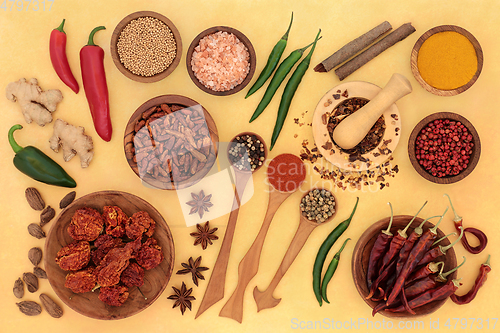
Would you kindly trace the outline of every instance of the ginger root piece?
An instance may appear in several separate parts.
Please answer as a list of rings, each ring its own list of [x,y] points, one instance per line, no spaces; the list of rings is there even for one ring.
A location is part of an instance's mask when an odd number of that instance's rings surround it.
[[[93,142],[91,137],[84,134],[84,127],[76,127],[68,123],[61,119],[57,119],[54,124],[53,131],[53,136],[49,139],[50,147],[53,151],[58,152],[60,147],[62,147],[63,153],[63,157],[66,162],[72,159],[77,154],[79,155],[82,169],[88,167],[93,157]]]
[[[6,89],[6,98],[13,102],[18,101],[21,107],[21,109],[27,123],[34,121],[40,126],[44,126],[48,123],[52,122],[52,114],[56,109],[57,104],[62,101],[63,97],[61,91],[56,89],[44,91],[38,86],[38,82],[36,78],[33,78],[28,82],[23,78],[17,81],[9,83]]]

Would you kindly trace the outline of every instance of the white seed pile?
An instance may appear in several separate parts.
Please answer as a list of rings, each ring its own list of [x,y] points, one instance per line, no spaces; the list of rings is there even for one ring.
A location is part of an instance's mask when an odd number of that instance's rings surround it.
[[[162,72],[168,68],[176,56],[176,44],[175,39],[171,31],[167,25],[158,19],[151,17],[140,17],[130,22],[121,32],[117,44],[117,50],[121,63],[134,74],[148,77]]]

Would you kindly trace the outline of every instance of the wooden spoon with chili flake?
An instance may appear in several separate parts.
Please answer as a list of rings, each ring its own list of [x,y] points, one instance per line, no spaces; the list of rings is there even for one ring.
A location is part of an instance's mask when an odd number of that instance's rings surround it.
[[[264,309],[275,307],[280,303],[281,299],[274,298],[273,295],[274,291],[289,268],[292,264],[296,257],[303,247],[309,236],[316,227],[331,221],[334,217],[338,209],[336,199],[332,193],[331,196],[335,205],[335,212],[323,222],[319,222],[316,220],[309,220],[304,214],[300,213],[300,220],[298,228],[280,265],[272,281],[265,291],[260,291],[257,286],[254,288],[253,295],[257,305],[258,312]],[[322,189],[311,189],[303,198],[307,195],[312,194],[314,190],[322,191]]]
[[[238,274],[239,276],[237,285],[235,290],[230,298],[221,310],[219,316],[231,318],[241,323],[242,321],[244,296],[246,288],[251,280],[258,272],[260,257],[264,242],[271,222],[276,212],[282,203],[292,194],[298,190],[305,178],[306,172],[305,166],[298,156],[290,154],[282,154],[275,157],[270,163],[268,169],[269,190],[270,192],[268,206],[261,229],[250,248],[239,264]]]
[[[233,169],[235,173],[235,195],[232,210],[229,216],[226,230],[222,244],[202,301],[196,314],[195,319],[205,311],[224,297],[224,291],[227,268],[235,229],[239,211],[240,201],[247,184],[251,177],[253,172],[256,172],[263,164],[263,160],[261,165],[256,164],[254,169],[246,163],[238,164],[242,167],[241,171],[234,162]],[[236,139],[247,136],[256,138],[256,142],[263,143],[264,161],[267,155],[267,148],[262,138],[257,134],[249,132],[243,132],[232,139],[231,142],[236,142]],[[228,147],[228,160],[232,163],[230,152],[232,148],[231,143]]]

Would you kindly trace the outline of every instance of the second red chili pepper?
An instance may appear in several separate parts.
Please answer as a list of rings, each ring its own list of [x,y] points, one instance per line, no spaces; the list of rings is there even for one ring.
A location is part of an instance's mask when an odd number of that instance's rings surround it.
[[[105,29],[102,25],[92,30],[89,36],[88,44],[83,47],[80,52],[80,58],[83,84],[96,131],[101,138],[106,141],[110,141],[112,134],[112,128],[109,109],[109,98],[107,85],[103,61],[104,57],[104,50],[95,44],[93,39],[94,35],[97,31]]]
[[[462,305],[462,304],[466,304],[472,301],[476,296],[479,289],[485,282],[487,278],[487,273],[491,272],[490,259],[490,254],[486,262],[480,266],[480,273],[476,279],[474,285],[470,291],[464,295],[458,296],[452,293],[451,298],[454,303]]]
[[[66,44],[67,38],[66,34],[63,29],[65,21],[64,18],[61,24],[58,28],[52,30],[50,37],[49,48],[50,52],[50,56],[53,67],[60,79],[70,88],[76,93],[80,92],[79,91],[79,86],[72,72],[67,59],[66,52]]]

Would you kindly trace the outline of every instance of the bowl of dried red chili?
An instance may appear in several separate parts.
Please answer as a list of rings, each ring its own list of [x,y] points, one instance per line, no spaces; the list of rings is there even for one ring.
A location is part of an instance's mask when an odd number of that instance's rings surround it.
[[[457,182],[468,176],[475,168],[479,160],[481,148],[479,136],[473,125],[464,117],[458,114],[451,112],[439,112],[430,115],[421,120],[414,128],[409,138],[408,145],[409,158],[416,171],[423,177],[432,182],[440,184],[449,184]]]
[[[385,218],[371,225],[360,237],[354,249],[351,266],[354,282],[359,294],[373,310],[385,303],[384,296],[388,296],[392,292],[392,288],[398,276],[389,269],[390,273],[380,285],[380,289],[370,299],[370,290],[367,276],[370,257],[374,257],[372,251],[379,251],[382,257],[390,251],[389,244],[399,235],[398,230],[404,229],[414,217],[406,215],[395,215],[392,224],[389,228],[390,217]],[[391,312],[381,309],[377,312],[387,317],[410,317],[427,315],[434,312],[438,309],[445,303],[447,299],[439,299],[414,308],[415,315],[405,312]],[[444,262],[443,269],[445,272],[455,268],[457,263],[454,250],[451,248],[446,251],[446,254],[436,259],[436,262],[440,261]],[[416,217],[406,231],[408,238],[415,240],[412,234],[416,228],[421,225],[424,219]],[[385,246],[381,247],[374,247],[378,237],[388,228],[392,236],[389,236]],[[423,234],[435,226],[426,220],[422,227]],[[435,238],[434,236],[432,241],[437,240],[446,235],[437,227]],[[445,237],[442,241],[432,247],[449,245],[450,241]],[[429,283],[435,283],[436,287],[444,283],[434,281],[434,276],[429,275]],[[415,241],[411,250],[415,249],[418,245],[418,241],[425,236],[421,235]],[[456,270],[447,277],[449,282],[456,277]],[[399,299],[391,307],[395,307],[401,305]],[[419,265],[415,267],[415,271],[424,266],[425,265]],[[376,279],[380,276],[380,272],[376,272]],[[412,299],[408,297],[407,301],[411,304]],[[421,286],[422,290],[427,290]]]
[[[214,165],[218,151],[218,132],[215,122],[207,110],[195,101],[187,97],[178,95],[161,95],[147,101],[137,108],[130,118],[125,130],[124,141],[124,148],[127,161],[134,172],[145,183],[158,189],[175,190],[189,187],[201,180],[210,170]]]
[[[133,315],[143,310],[152,304],[161,294],[167,285],[172,273],[174,261],[174,247],[172,235],[166,222],[161,215],[151,204],[136,196],[125,192],[115,191],[102,191],[89,194],[79,198],[63,209],[49,231],[45,245],[44,265],[49,282],[59,298],[69,307],[79,313],[88,317],[105,320],[122,319]],[[116,246],[108,251],[116,250],[120,254],[136,245],[142,247],[134,253],[132,260],[127,257],[122,261],[129,264],[125,270],[129,267],[138,270],[143,283],[130,283],[124,280],[125,271],[121,272],[120,283],[89,292],[87,287],[98,289],[97,283],[100,277],[94,274],[100,266],[94,263],[99,257],[96,251],[100,249],[101,245],[96,243],[107,237]],[[108,211],[109,207],[121,208],[120,214],[113,214],[109,216],[120,215],[128,222],[139,216],[149,216],[154,222],[154,229],[151,223],[142,237],[137,237],[135,242],[128,239],[138,229],[132,228],[121,237],[116,237],[117,227],[109,224],[103,211]],[[88,211],[95,215],[103,214],[104,226],[101,222],[98,238],[92,241],[75,241],[74,237],[81,239],[92,239],[97,235],[89,235],[90,238],[81,238],[82,234],[76,233],[72,220],[76,213]],[[86,259],[77,267],[73,267],[76,263],[73,256],[66,256],[63,266],[60,251],[64,248],[68,249],[68,244],[82,244],[87,246],[91,244],[90,260]],[[141,256],[142,248],[150,245],[153,242],[159,256],[156,262],[151,261],[154,256]],[[121,300],[123,304],[119,306],[111,306],[106,304],[99,295],[103,288],[107,288],[107,301]],[[77,268],[87,265],[79,274],[86,275],[77,277],[62,268]],[[114,289],[123,291],[113,296]],[[73,276],[72,286],[66,285]],[[104,257],[100,258],[103,263],[107,260],[103,252]],[[127,294],[126,299],[119,299]]]

